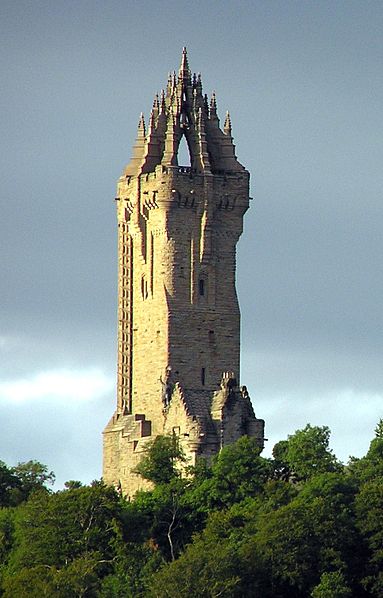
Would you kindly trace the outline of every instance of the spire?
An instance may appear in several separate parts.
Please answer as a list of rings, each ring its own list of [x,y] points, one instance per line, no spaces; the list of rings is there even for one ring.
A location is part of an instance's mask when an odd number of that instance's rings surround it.
[[[200,106],[198,110],[197,121],[197,131],[199,150],[199,159],[202,170],[210,171],[210,163],[209,159],[208,146],[206,137],[205,122],[205,116],[202,108]]]
[[[124,172],[126,176],[132,175],[136,175],[141,167],[144,157],[146,141],[146,129],[144,115],[141,111],[138,127],[136,141],[133,148],[133,155],[131,159]]]
[[[208,114],[209,108],[209,106],[208,97],[206,93],[204,96],[204,107],[206,114]]]
[[[229,111],[227,111],[224,125],[224,134],[230,137],[232,136],[232,127],[230,115]]]
[[[146,135],[146,129],[144,116],[143,112],[141,112],[139,121],[138,126],[138,132],[137,137],[140,138],[145,137]]]
[[[157,123],[159,112],[159,96],[157,92],[156,94],[153,103],[153,105],[151,115],[151,120],[153,120],[155,125]],[[152,117],[153,114],[153,119]]]
[[[191,73],[189,67],[186,47],[183,47],[182,53],[181,62],[179,70],[179,80],[188,80],[188,82],[191,78]]]
[[[165,99],[165,93],[164,89],[161,90],[160,103],[160,112],[161,114],[165,112],[166,108]]]
[[[217,108],[216,95],[214,91],[213,90],[210,102],[210,110],[209,115],[210,113],[210,118],[214,119],[217,118]]]
[[[172,75],[170,71],[168,74],[168,77],[166,91],[168,98],[171,94],[172,90]]]
[[[150,114],[149,127],[149,135],[153,134],[155,130],[156,122],[156,116],[155,109],[153,108]]]
[[[197,87],[198,93],[202,94],[202,82],[201,73],[198,73],[197,76],[197,81],[196,85]]]

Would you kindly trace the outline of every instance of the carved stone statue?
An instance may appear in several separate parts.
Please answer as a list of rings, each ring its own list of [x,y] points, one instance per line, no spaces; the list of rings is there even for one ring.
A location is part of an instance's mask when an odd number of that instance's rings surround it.
[[[164,409],[168,407],[170,403],[174,385],[172,379],[172,370],[170,366],[166,366],[163,380],[161,375],[160,380],[162,387],[162,400],[164,405]]]

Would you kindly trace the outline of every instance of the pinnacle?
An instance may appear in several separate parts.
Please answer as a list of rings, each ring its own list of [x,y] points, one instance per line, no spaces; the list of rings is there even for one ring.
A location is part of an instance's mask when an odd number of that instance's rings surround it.
[[[145,137],[146,133],[146,127],[145,123],[144,114],[141,112],[139,121],[138,126],[138,137],[140,138]]]
[[[161,113],[165,112],[166,107],[165,102],[165,93],[164,89],[161,90],[160,103],[160,109]]]
[[[210,105],[210,117],[213,118],[217,116],[217,107],[216,96],[215,91],[213,91],[211,96]]]
[[[181,61],[179,72],[179,77],[181,80],[190,78],[191,74],[188,62],[187,54],[187,50],[186,47],[183,47]]]
[[[224,133],[229,136],[231,136],[232,132],[232,127],[230,115],[229,111],[227,111],[224,125]]]

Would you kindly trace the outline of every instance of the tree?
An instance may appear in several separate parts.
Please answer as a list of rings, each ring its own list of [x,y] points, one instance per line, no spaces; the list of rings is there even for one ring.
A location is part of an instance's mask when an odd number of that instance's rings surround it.
[[[149,541],[141,543],[126,541],[120,530],[113,541],[114,556],[113,561],[113,571],[102,580],[101,587],[98,595],[101,598],[137,598],[140,596],[144,597],[148,595],[148,586],[149,580],[153,572],[164,562],[162,556],[155,543]]]
[[[11,508],[1,508],[0,511],[0,570],[6,563],[8,559],[13,546],[14,527],[15,509]]]
[[[272,475],[272,463],[267,459],[260,457],[260,448],[256,439],[244,436],[233,444],[223,448],[213,461],[210,470],[206,471],[205,479],[201,479],[195,487],[194,494],[194,500],[197,508],[207,510],[228,507],[244,499],[261,493],[265,483]]]
[[[69,480],[64,483],[65,490],[72,490],[77,489],[82,487],[82,483],[80,481],[74,480]]]
[[[230,534],[225,532],[226,516],[215,514],[211,518],[207,527],[202,534],[197,535],[191,543],[176,561],[163,566],[158,572],[154,574],[151,582],[149,595],[158,598],[177,598],[181,596],[192,596],[196,598],[214,598],[219,596],[229,598],[242,595],[237,593],[237,589],[240,579],[238,572],[236,553],[228,538]]]
[[[168,483],[173,478],[180,476],[180,470],[179,465],[186,462],[185,456],[178,439],[175,435],[170,436],[157,436],[154,441],[149,444],[145,455],[135,469],[135,473],[139,474],[144,478],[156,484]]]
[[[367,454],[363,457],[359,459],[355,458],[350,458],[349,468],[349,472],[356,477],[360,484],[365,483],[374,479],[381,480],[383,476],[383,420],[380,420],[375,429],[375,436],[371,442]]]
[[[382,516],[383,510],[383,483],[381,478],[374,478],[363,484],[356,499],[357,525],[367,546],[366,555],[367,559],[366,568],[362,582],[363,587],[368,591],[370,596],[382,597],[383,593],[383,520]]]
[[[311,594],[311,598],[347,598],[351,597],[351,590],[347,585],[343,574],[340,570],[328,573],[323,573],[321,577],[320,582],[313,590]]]
[[[329,472],[341,472],[343,468],[342,464],[338,461],[329,446],[330,430],[325,426],[321,427],[308,425],[302,430],[298,430],[292,435],[288,436],[287,441],[282,441],[276,444],[273,450],[275,469],[278,477],[300,480],[306,480],[318,474]]]
[[[46,484],[54,484],[55,476],[53,472],[49,472],[47,467],[34,459],[27,462],[20,462],[14,467],[8,467],[4,462],[0,461],[0,506],[15,506],[26,500],[35,490],[46,489]]]
[[[86,553],[59,569],[52,566],[39,565],[28,568],[23,568],[11,576],[6,577],[3,584],[4,598],[35,598],[56,596],[54,598],[93,597],[98,596],[97,591],[99,584],[98,571],[100,567],[100,555],[96,553]]]
[[[53,471],[48,471],[47,466],[40,463],[40,462],[33,460],[25,462],[19,462],[16,466],[12,468],[12,472],[20,482],[22,497],[25,500],[30,496],[32,492],[45,488],[49,485],[53,485],[55,481],[55,475]]]
[[[164,560],[174,560],[190,540],[192,535],[196,530],[200,529],[205,518],[194,506],[193,496],[190,492],[191,479],[174,478],[166,484],[158,484],[152,491],[138,492],[132,502],[127,504],[124,510],[124,527],[126,540],[130,542],[153,543],[158,549]]]
[[[91,486],[50,494],[43,490],[33,493],[30,499],[17,508],[15,518],[14,547],[4,573],[4,588],[13,588],[9,595],[19,595],[15,590],[17,582],[23,586],[23,580],[43,569],[52,573],[47,576],[47,584],[53,583],[58,588],[70,584],[72,588],[79,584],[88,587],[91,579],[96,578],[98,583],[101,578],[112,570],[113,549],[112,542],[116,535],[116,529],[121,519],[121,510],[120,499],[114,489],[94,482]],[[69,597],[80,593],[68,593]]]
[[[0,507],[4,507],[16,504],[18,503],[21,490],[21,481],[15,474],[12,468],[8,468],[6,464],[2,461],[0,461]]]
[[[249,530],[247,525],[243,533],[249,537],[241,549],[249,572],[254,565],[262,572],[264,583],[262,595],[275,597],[300,596],[304,597],[308,596],[314,585],[318,584],[321,573],[337,569],[346,570],[348,577],[356,583],[357,569],[357,558],[360,541],[360,537],[356,529],[353,508],[355,489],[353,482],[346,476],[333,473],[328,473],[315,477],[304,485],[298,495],[289,502],[273,511],[264,511],[261,505],[258,516]]]
[[[57,596],[56,589],[54,582],[54,570],[41,565],[31,568],[23,568],[12,575],[5,576],[2,583],[3,594],[3,598],[13,598],[16,596],[19,598],[50,598],[53,596]]]

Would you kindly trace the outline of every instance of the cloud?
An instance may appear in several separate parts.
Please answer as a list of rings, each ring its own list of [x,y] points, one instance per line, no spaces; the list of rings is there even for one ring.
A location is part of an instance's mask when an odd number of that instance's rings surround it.
[[[10,378],[0,381],[1,430],[0,439],[0,459],[11,465],[31,459],[35,459],[45,464],[57,474],[56,490],[63,486],[64,482],[69,479],[78,479],[86,483],[101,476],[102,452],[102,431],[113,411],[115,403],[115,384],[114,375],[109,373],[107,369],[93,365],[81,368],[63,367],[34,368],[28,373],[19,372]]]
[[[360,457],[367,453],[370,441],[374,438],[374,429],[382,415],[383,393],[371,393],[350,388],[338,388],[319,394],[312,392],[309,396],[300,392],[287,392],[276,395],[262,396],[257,403],[257,415],[266,420],[266,434],[268,440],[264,456],[269,456],[275,443],[302,428],[307,424],[330,427],[331,433],[330,446],[341,461],[347,462],[350,456]]]
[[[115,382],[97,367],[84,370],[59,369],[39,372],[22,378],[0,382],[0,402],[7,403],[23,403],[41,401],[60,402],[65,401],[65,403],[88,402],[99,398],[112,390]]]

